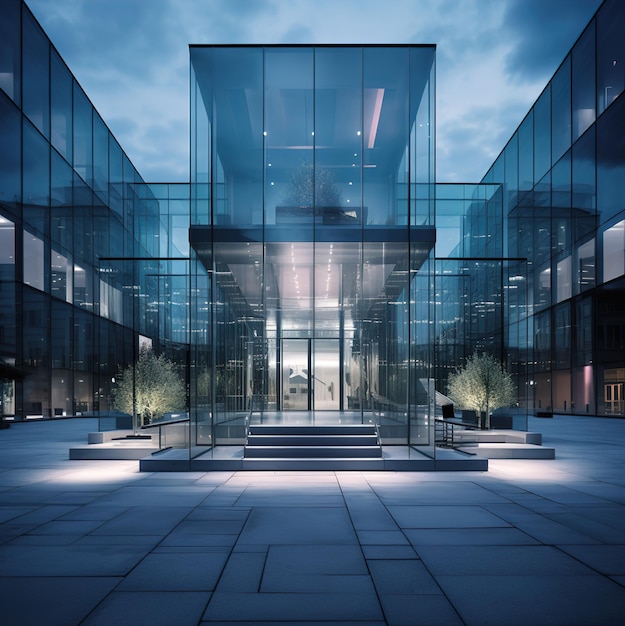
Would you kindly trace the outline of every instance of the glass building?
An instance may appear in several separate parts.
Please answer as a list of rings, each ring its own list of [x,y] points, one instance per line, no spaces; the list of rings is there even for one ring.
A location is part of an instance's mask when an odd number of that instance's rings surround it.
[[[515,427],[525,428],[527,411],[625,416],[625,101],[620,96],[625,86],[625,6],[616,0],[606,0],[481,182],[463,185],[438,183],[435,173],[435,46],[363,45],[190,46],[190,176],[188,184],[145,183],[22,0],[1,0],[0,43],[0,376],[2,419],[18,420],[98,415],[101,429],[138,427],[136,404],[125,412],[114,402],[122,373],[137,366],[146,347],[171,362],[186,389],[186,406],[175,414],[189,420],[181,443],[191,459],[218,445],[244,442],[249,424],[305,417],[317,424],[374,423],[382,443],[412,446],[431,458],[436,454],[434,423],[438,393],[446,393],[448,374],[475,351],[493,353],[511,372],[518,388]]]
[[[252,422],[276,413],[311,411],[315,422],[379,422],[381,439],[433,447],[428,387],[433,365],[432,301],[434,250],[434,46],[191,46],[191,257],[199,261],[191,310],[194,378],[207,377],[191,399],[191,419],[200,435],[194,443],[229,442],[243,435],[233,427],[247,411]]]
[[[527,319],[529,343],[519,347],[526,353],[530,407],[538,411],[625,416],[625,135],[625,100],[621,95],[625,87],[625,4],[612,0],[604,2],[484,178],[485,183],[503,183],[504,241],[507,256],[527,259],[529,274]]]

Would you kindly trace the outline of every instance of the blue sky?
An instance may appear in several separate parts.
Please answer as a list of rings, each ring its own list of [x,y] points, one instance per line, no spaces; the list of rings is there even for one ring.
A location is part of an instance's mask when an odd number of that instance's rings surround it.
[[[440,182],[474,182],[481,178],[523,118],[598,7],[602,0],[379,0],[25,0],[116,137],[147,181],[188,181],[188,43],[437,43],[437,177]]]

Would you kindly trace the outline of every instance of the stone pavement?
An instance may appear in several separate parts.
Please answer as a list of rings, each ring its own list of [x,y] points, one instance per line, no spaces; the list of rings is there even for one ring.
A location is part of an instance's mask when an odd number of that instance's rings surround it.
[[[395,473],[391,472],[249,472],[139,473],[137,461],[68,461],[68,449],[97,428],[92,419],[16,424],[0,433],[0,622],[4,625],[94,625],[299,624],[556,625],[625,624],[625,420],[560,416],[553,419],[530,419],[530,430],[542,432],[544,444],[556,447],[557,460],[491,460],[488,472]]]

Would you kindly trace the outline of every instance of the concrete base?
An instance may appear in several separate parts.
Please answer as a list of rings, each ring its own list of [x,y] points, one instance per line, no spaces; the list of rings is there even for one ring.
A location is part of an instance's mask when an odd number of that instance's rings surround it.
[[[555,449],[537,445],[517,443],[481,443],[469,443],[459,446],[457,450],[460,450],[474,453],[481,457],[489,459],[555,459]]]
[[[92,432],[88,434],[88,446],[77,446],[70,449],[68,457],[72,460],[140,460],[158,449],[158,434],[149,433],[149,439],[143,434],[140,439],[132,437],[133,431],[126,430],[114,431]]]
[[[393,446],[383,447],[383,457],[378,459],[346,458],[243,458],[243,448],[238,446],[224,446],[208,450],[205,454],[190,460],[186,456],[187,450],[169,450],[157,453],[140,460],[140,471],[282,471],[286,470],[297,471],[488,471],[488,460],[475,454],[445,449],[436,449],[436,460],[405,446]]]

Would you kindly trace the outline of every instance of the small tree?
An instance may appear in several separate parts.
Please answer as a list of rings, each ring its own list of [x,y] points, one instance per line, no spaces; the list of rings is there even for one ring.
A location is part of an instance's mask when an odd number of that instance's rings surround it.
[[[472,409],[477,411],[483,417],[482,422],[485,428],[490,428],[490,412],[498,408],[512,405],[516,400],[516,390],[511,376],[497,359],[486,353],[479,354],[476,352],[468,358],[466,364],[450,375],[448,383],[448,396],[459,408]]]
[[[117,384],[113,391],[114,406],[117,410],[134,415],[140,415],[140,426],[151,422],[162,417],[165,412],[183,411],[186,407],[186,387],[183,379],[179,373],[176,364],[168,359],[164,355],[156,356],[149,347],[141,347],[139,358],[135,364],[128,367],[118,375]]]

